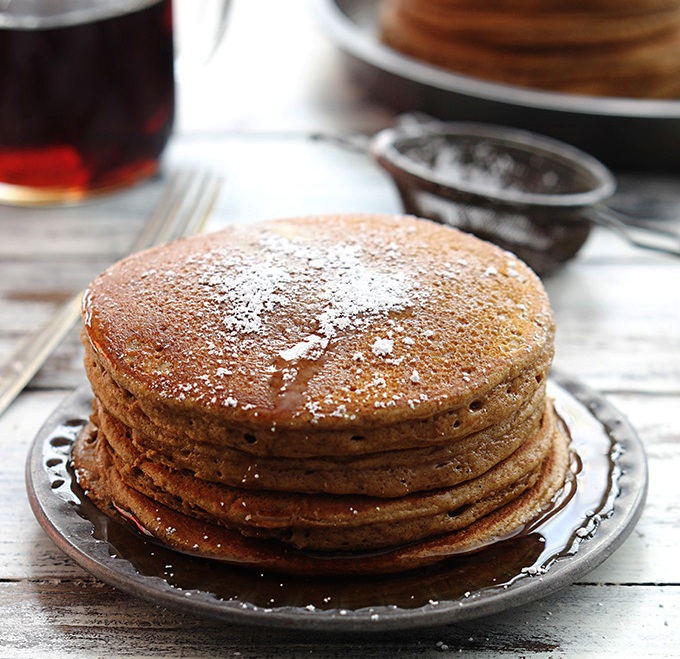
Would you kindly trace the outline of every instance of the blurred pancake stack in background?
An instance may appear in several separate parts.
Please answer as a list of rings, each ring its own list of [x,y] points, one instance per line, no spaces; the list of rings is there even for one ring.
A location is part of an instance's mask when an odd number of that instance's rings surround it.
[[[490,81],[544,90],[585,95],[638,98],[670,99],[680,97],[680,1],[669,0],[382,0],[379,15],[380,38],[386,45],[409,56],[456,73]]]

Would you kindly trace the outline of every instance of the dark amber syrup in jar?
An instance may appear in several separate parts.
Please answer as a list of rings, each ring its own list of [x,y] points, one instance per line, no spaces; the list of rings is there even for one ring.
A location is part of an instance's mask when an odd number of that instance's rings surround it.
[[[74,200],[125,185],[157,172],[159,158],[170,135],[174,117],[174,71],[171,0],[127,3],[127,13],[89,20],[85,13],[79,22],[33,27],[20,22],[12,25],[10,16],[0,23],[0,200],[21,203],[37,203]]]

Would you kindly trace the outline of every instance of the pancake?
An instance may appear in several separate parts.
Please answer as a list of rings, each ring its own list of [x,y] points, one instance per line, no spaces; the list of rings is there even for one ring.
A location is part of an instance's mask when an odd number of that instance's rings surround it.
[[[97,451],[96,431],[91,424],[79,438],[74,450],[74,459],[78,465],[79,481],[92,501],[112,517],[125,517],[151,537],[178,551],[222,561],[245,568],[262,569],[291,574],[328,576],[387,574],[422,568],[463,553],[480,550],[494,542],[506,539],[521,531],[523,527],[549,506],[564,484],[569,465],[568,443],[563,433],[558,431],[535,484],[516,498],[458,531],[436,535],[424,541],[377,552],[319,552],[301,551],[282,542],[249,537],[226,527],[201,521],[157,502],[125,484],[114,467],[108,451]]]
[[[290,456],[375,451],[367,434],[374,431],[381,450],[439,441],[439,435],[423,437],[415,432],[426,419],[436,432],[457,430],[460,437],[505,417],[510,407],[528,399],[544,377],[553,353],[554,324],[545,291],[535,274],[516,257],[464,233],[413,218],[373,215],[295,219],[245,226],[181,241],[126,258],[94,281],[84,297],[84,343],[101,368],[142,413],[159,428],[253,452]]]
[[[579,0],[561,0],[549,3],[537,3],[532,0],[517,0],[513,2],[462,2],[458,0],[382,0],[379,18],[381,39],[389,46],[412,57],[458,73],[515,85],[572,93],[608,96],[652,98],[677,98],[680,93],[680,4],[677,0],[621,3],[584,3]]]
[[[196,441],[234,448],[253,455],[298,458],[333,455],[346,456],[409,448],[415,445],[423,447],[438,446],[481,430],[505,420],[509,414],[526,406],[544,388],[553,353],[552,342],[548,339],[543,351],[529,368],[507,382],[502,382],[484,396],[480,396],[456,409],[423,418],[417,415],[400,423],[375,427],[369,426],[322,430],[312,421],[307,427],[290,429],[280,424],[264,429],[241,423],[208,424],[194,416],[188,419],[182,417],[174,410],[168,410],[161,398],[153,407],[144,402],[118,384],[100,362],[101,358],[84,334],[85,354],[85,369],[96,395],[117,418],[148,436],[159,436],[163,442],[172,433],[191,438],[192,443]],[[409,401],[415,406],[425,399],[419,398]],[[386,386],[381,375],[378,379],[378,386]],[[249,403],[243,405],[248,409]]]
[[[441,560],[448,554],[480,547],[524,525],[553,500],[568,476],[568,444],[546,395],[546,380],[554,350],[554,324],[547,296],[538,277],[514,255],[455,229],[408,216],[362,214],[289,219],[223,229],[142,252],[116,263],[88,286],[83,302],[84,363],[94,396],[91,424],[77,441],[73,461],[80,484],[106,514],[123,515],[171,547],[253,567],[296,571],[306,555],[323,574],[397,571]]]
[[[450,486],[480,475],[518,448],[526,439],[538,431],[545,404],[545,387],[541,387],[531,402],[505,421],[455,441],[437,447],[394,450],[341,458],[330,456],[304,459],[254,456],[235,449],[195,441],[189,446],[180,438],[169,436],[151,438],[122,423],[95,401],[93,421],[106,435],[132,444],[135,449],[150,459],[177,470],[190,469],[201,479],[248,489],[345,494],[362,494],[379,497],[401,496],[410,492]]]
[[[283,539],[296,547],[326,550],[340,550],[347,546],[363,549],[372,549],[401,544],[469,524],[473,520],[517,496],[535,482],[543,460],[549,452],[555,432],[553,413],[547,413],[539,431],[516,451],[480,476],[468,480],[455,487],[416,493],[384,500],[373,497],[317,495],[263,491],[257,493],[203,481],[189,470],[175,471],[141,456],[130,443],[116,439],[111,440],[99,431],[98,440],[111,455],[112,463],[125,483],[160,503],[181,509],[185,514],[209,521],[213,520],[248,535]]]

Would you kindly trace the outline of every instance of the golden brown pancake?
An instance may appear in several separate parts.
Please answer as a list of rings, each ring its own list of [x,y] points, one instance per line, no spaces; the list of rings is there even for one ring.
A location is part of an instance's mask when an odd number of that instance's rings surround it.
[[[547,297],[537,276],[513,255],[463,233],[416,218],[374,215],[352,215],[300,219],[233,227],[217,233],[195,237],[127,257],[95,280],[84,297],[84,337],[96,360],[149,419],[160,427],[266,454],[334,454],[326,435],[322,446],[310,446],[312,434],[336,431],[342,454],[366,442],[351,439],[354,432],[389,428],[405,422],[413,430],[421,419],[439,420],[448,431],[456,423],[461,436],[505,415],[505,408],[536,389],[552,356],[554,325]],[[397,448],[404,439],[401,432],[382,435],[380,449]],[[234,428],[259,433],[255,440],[230,435]],[[437,443],[438,437],[422,438],[409,431],[407,442]]]
[[[312,421],[303,433],[297,428],[290,430],[279,424],[274,432],[269,428],[259,429],[241,424],[201,425],[201,419],[192,419],[188,422],[180,417],[173,416],[169,424],[162,415],[163,409],[141,405],[136,397],[117,383],[100,363],[100,359],[85,336],[85,369],[94,391],[107,409],[126,424],[151,437],[158,435],[163,442],[173,433],[180,432],[182,437],[190,436],[192,440],[233,448],[253,455],[292,458],[304,458],[333,455],[340,456],[356,455],[408,448],[438,446],[483,430],[496,423],[504,422],[511,413],[524,408],[545,389],[545,380],[552,358],[552,342],[547,340],[543,354],[537,356],[534,364],[508,382],[502,382],[488,393],[459,408],[426,418],[407,419],[397,424],[363,427],[359,433],[355,428],[321,429]],[[199,425],[204,432],[197,432],[193,429]],[[420,402],[416,399],[411,401],[414,405]]]
[[[247,535],[283,538],[293,546],[325,550],[341,550],[346,546],[367,549],[403,544],[420,538],[465,526],[481,515],[472,506],[487,512],[498,507],[497,501],[507,502],[532,485],[551,446],[556,430],[553,414],[549,410],[539,431],[512,454],[479,476],[471,478],[455,487],[443,488],[388,499],[362,496],[339,496],[302,493],[261,491],[255,492],[204,481],[189,470],[175,471],[144,457],[129,443],[120,437],[108,438],[99,427],[98,440],[111,455],[113,465],[127,485],[170,507],[180,507],[185,514],[209,521],[216,521]]]
[[[565,439],[544,390],[553,353],[554,325],[546,293],[536,275],[512,254],[454,229],[411,217],[361,214],[291,219],[225,229],[142,252],[116,263],[91,283],[82,302],[85,364],[95,397],[90,429],[77,442],[74,461],[79,480],[96,503],[110,514],[125,514],[169,546],[253,566],[296,571],[300,557],[312,551],[322,573],[396,571],[442,559],[448,553],[480,546],[524,524],[549,503],[564,482],[568,462]],[[363,558],[355,568],[329,557],[338,552]],[[365,555],[375,551],[401,557],[393,563]]]
[[[95,401],[94,424],[109,437],[132,444],[136,450],[154,461],[176,470],[190,469],[202,480],[251,489],[339,494],[360,494],[382,497],[400,496],[412,492],[454,485],[482,474],[510,454],[539,430],[545,407],[545,387],[540,387],[532,401],[503,422],[441,446],[387,451],[346,457],[328,456],[299,459],[251,455],[236,449],[194,441],[188,444],[179,437],[167,435],[151,438],[122,423]]]
[[[376,552],[320,552],[302,551],[280,541],[253,538],[223,526],[202,521],[159,503],[125,484],[113,465],[109,451],[96,449],[102,446],[96,440],[96,430],[89,425],[75,445],[74,459],[78,467],[79,481],[93,502],[109,515],[130,518],[133,523],[164,544],[179,551],[227,562],[237,566],[306,575],[347,575],[386,574],[411,570],[436,563],[461,553],[479,550],[492,543],[514,535],[546,509],[563,486],[569,465],[568,441],[558,430],[535,484],[517,497],[458,531],[435,535],[423,541]]]

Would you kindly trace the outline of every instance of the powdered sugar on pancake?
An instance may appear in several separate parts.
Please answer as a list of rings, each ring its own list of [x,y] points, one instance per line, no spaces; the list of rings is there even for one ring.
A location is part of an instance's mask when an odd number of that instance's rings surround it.
[[[300,293],[304,296],[313,290],[317,300],[311,321],[314,331],[278,353],[285,361],[318,358],[337,334],[347,329],[360,330],[377,317],[413,306],[415,300],[424,296],[404,269],[382,270],[366,263],[366,255],[360,245],[338,244],[321,247],[302,239],[290,238],[273,233],[264,233],[259,240],[261,249],[258,254],[236,255],[215,248],[194,262],[200,284],[211,289],[211,299],[223,307],[222,324],[229,334],[241,337],[254,334],[266,335],[272,329],[268,321],[273,311],[298,304]],[[388,261],[399,260],[399,254],[393,243],[385,246]],[[374,350],[374,354],[389,354],[384,339]]]

